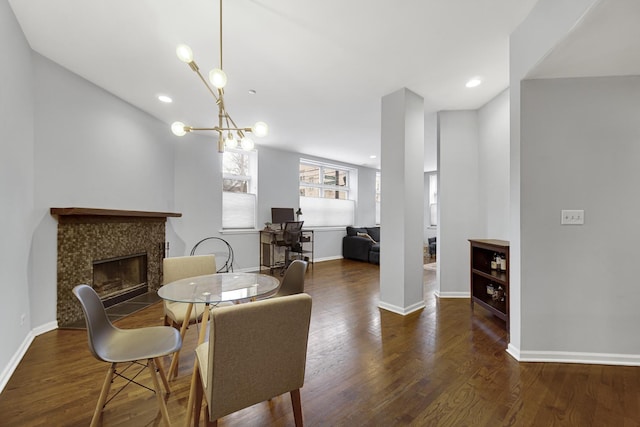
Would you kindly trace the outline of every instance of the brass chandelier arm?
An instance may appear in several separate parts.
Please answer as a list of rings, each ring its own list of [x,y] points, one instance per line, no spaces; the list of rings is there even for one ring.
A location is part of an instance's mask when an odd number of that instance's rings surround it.
[[[212,95],[216,101],[216,104],[219,104],[221,98],[218,97],[214,91],[209,85],[207,81],[201,73],[195,61],[193,61],[188,64],[195,73],[196,73]]]
[[[229,120],[236,129],[240,138],[244,138],[244,133],[242,132],[250,132],[253,130],[250,128],[238,128],[238,127],[231,117],[228,114],[227,116]]]
[[[250,128],[224,127],[210,127],[206,128],[202,127],[202,128],[188,126],[184,126],[185,130],[189,132],[194,131],[210,131],[223,132],[227,131],[246,132],[250,132],[253,130]]]
[[[254,150],[254,140],[245,137],[245,133],[253,133],[259,137],[266,136],[268,132],[268,127],[266,123],[259,121],[252,127],[239,127],[227,112],[224,97],[224,88],[227,82],[227,76],[223,68],[223,39],[222,0],[219,0],[219,68],[215,68],[210,71],[207,79],[202,74],[198,66],[193,59],[193,53],[190,47],[184,44],[177,45],[176,54],[179,60],[186,63],[198,76],[215,100],[218,108],[218,125],[213,127],[194,127],[185,125],[182,121],[173,122],[170,129],[177,137],[193,131],[214,131],[219,133],[218,144],[218,152],[223,153],[226,144],[234,148],[240,143],[241,147],[246,150]],[[235,132],[237,139],[233,138]]]

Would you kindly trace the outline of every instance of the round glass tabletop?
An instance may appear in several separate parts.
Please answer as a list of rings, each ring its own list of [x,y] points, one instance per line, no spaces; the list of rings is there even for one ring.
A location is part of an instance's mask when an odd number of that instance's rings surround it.
[[[171,282],[160,287],[158,294],[163,300],[188,303],[216,303],[228,301],[232,302],[267,296],[275,292],[280,284],[278,279],[269,275],[254,273],[237,273],[229,272],[192,277]]]

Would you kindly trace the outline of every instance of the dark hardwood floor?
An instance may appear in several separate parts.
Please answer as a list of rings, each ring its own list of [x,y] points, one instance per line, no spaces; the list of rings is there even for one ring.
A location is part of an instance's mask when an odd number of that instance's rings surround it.
[[[301,391],[304,418],[307,426],[534,426],[640,426],[640,369],[636,367],[543,363],[518,363],[505,352],[507,343],[504,323],[479,309],[471,313],[468,299],[436,299],[433,294],[435,271],[424,271],[426,309],[405,317],[377,308],[379,283],[377,266],[354,261],[338,260],[318,263],[307,274],[306,290],[313,298],[313,304],[305,385]],[[95,360],[88,351],[85,330],[55,330],[36,338],[0,397],[0,426],[85,426],[89,424],[108,365]],[[104,426],[151,426],[162,425],[154,395],[138,386],[130,386],[107,405],[103,418]],[[293,418],[289,396],[285,395],[224,417],[219,426],[292,426]],[[167,401],[173,424],[183,426],[197,332],[193,325],[188,331],[181,356],[179,377],[172,382],[172,392]],[[162,325],[162,306],[156,304],[115,323],[122,328]],[[140,376],[142,382],[150,383],[147,373]]]

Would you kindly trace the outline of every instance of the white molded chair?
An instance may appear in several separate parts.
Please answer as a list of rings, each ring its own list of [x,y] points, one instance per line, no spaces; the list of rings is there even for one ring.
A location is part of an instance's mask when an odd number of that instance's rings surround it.
[[[304,292],[304,284],[305,276],[308,264],[306,261],[300,260],[293,260],[287,269],[285,273],[280,286],[274,297],[279,297],[302,293]]]
[[[156,373],[156,368],[159,372],[167,394],[171,392],[159,358],[173,353],[181,349],[182,341],[178,331],[173,328],[165,326],[159,326],[134,329],[120,329],[114,326],[108,318],[101,300],[93,288],[85,284],[74,287],[73,292],[80,302],[84,313],[88,336],[88,342],[91,353],[99,360],[111,363],[103,384],[90,426],[97,426],[113,381],[113,376],[119,376],[129,380],[126,387],[132,381],[116,370],[118,364],[146,360],[146,365],[150,373],[162,418],[166,426],[170,426],[169,414],[162,394]]]
[[[304,382],[307,347],[312,301],[307,293],[293,295],[219,308],[211,311],[209,341],[197,347],[196,352],[200,380],[196,385],[196,396],[194,408],[194,425],[198,425],[202,400],[205,395],[208,411],[209,425],[217,426],[218,419],[239,410],[288,392],[291,396],[295,425],[301,427],[303,423],[300,390]]]

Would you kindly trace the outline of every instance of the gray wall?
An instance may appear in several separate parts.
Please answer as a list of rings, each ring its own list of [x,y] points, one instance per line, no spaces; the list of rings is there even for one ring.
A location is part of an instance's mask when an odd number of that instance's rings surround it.
[[[485,237],[484,225],[486,213],[482,208],[478,189],[479,175],[479,152],[478,115],[476,111],[447,111],[438,113],[438,140],[439,206],[438,243],[439,295],[446,297],[469,297],[469,238]]]
[[[31,243],[34,221],[33,210],[34,176],[33,97],[31,51],[7,2],[0,1],[0,51],[0,91],[0,159],[0,233],[2,237],[0,247],[0,321],[3,327],[0,349],[0,391],[7,381],[7,368],[10,363],[16,362],[30,341],[30,331],[33,325],[30,319],[29,286],[31,265],[30,258]]]
[[[484,106],[478,110],[479,144],[479,178],[478,183],[479,203],[485,213],[484,218],[485,223],[484,238],[509,240],[509,132],[509,91],[505,90]]]
[[[157,211],[173,211],[173,146],[170,135],[159,121],[34,52],[35,110],[35,193],[34,214],[39,222],[33,236],[33,280],[30,285],[31,291],[32,320],[34,327],[54,321],[56,317],[56,243],[57,221],[48,213],[51,207],[79,206],[83,207]]]
[[[571,30],[584,15],[598,0],[576,0],[560,2],[556,0],[539,0],[529,15],[513,33],[510,38],[510,191],[509,206],[510,218],[509,222],[510,258],[510,285],[511,289],[510,302],[510,340],[508,352],[520,360],[521,334],[521,320],[524,316],[525,306],[531,303],[523,300],[521,292],[527,282],[524,275],[524,266],[520,263],[525,261],[525,255],[519,251],[525,237],[521,235],[521,184],[521,161],[521,142],[520,138],[521,102],[520,91],[521,82],[527,75]],[[537,286],[533,282],[530,286]],[[545,251],[544,247],[538,250]]]
[[[640,253],[637,236],[640,228],[640,200],[637,196],[640,179],[640,113],[637,106],[640,95],[640,77],[558,79],[524,81],[521,90],[522,110],[521,133],[522,185],[521,189],[522,287],[522,353],[530,351],[583,353],[587,358],[605,354],[610,358],[640,355],[640,336],[636,333],[640,320],[640,290],[636,266]],[[584,226],[560,226],[561,209],[585,209]]]
[[[507,89],[477,111],[452,111],[439,113],[438,133],[439,149],[439,197],[440,223],[437,228],[438,246],[438,271],[439,295],[443,297],[469,297],[469,238],[508,239],[509,167],[509,99]],[[425,174],[425,186],[428,182],[428,174]]]

